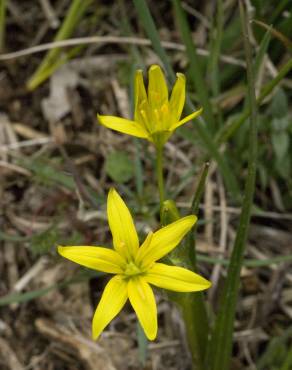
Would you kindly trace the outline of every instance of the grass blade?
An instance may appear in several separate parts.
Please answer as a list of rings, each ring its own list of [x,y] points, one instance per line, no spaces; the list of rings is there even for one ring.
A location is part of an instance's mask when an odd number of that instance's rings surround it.
[[[281,335],[281,336],[274,337],[270,340],[266,350],[264,353],[257,362],[256,364],[257,368],[257,370],[260,370],[271,369],[275,360],[279,358],[279,351],[281,354],[281,350],[287,345],[288,346],[290,345],[288,344],[292,337],[292,326],[289,326]]]
[[[6,0],[0,0],[0,52],[3,52],[5,43],[5,38],[6,20]]]
[[[271,39],[271,27],[269,27],[266,32],[260,44],[258,52],[255,59],[254,66],[254,71],[255,81],[257,78],[257,76],[263,61],[265,55],[266,55]]]
[[[219,312],[216,320],[208,350],[208,355],[206,359],[207,370],[216,370],[229,369],[231,357],[234,322],[237,298],[239,289],[240,279],[240,275],[246,243],[255,187],[256,164],[257,152],[257,111],[254,85],[254,81],[251,49],[249,41],[248,26],[248,20],[242,2],[240,2],[240,10],[247,66],[248,94],[251,113],[250,122],[249,155],[248,169],[241,215],[229,266],[222,296],[221,296]]]
[[[226,158],[219,152],[218,147],[207,130],[202,120],[203,119],[198,118],[195,126],[197,131],[198,135],[206,146],[208,151],[208,155],[216,161],[224,180],[224,183],[231,196],[234,200],[238,200],[238,196],[240,193],[238,182],[234,175]],[[198,139],[196,134],[193,130],[186,127],[181,127],[178,131],[178,135],[182,136],[182,137],[196,145],[198,144]],[[194,106],[189,100],[187,103],[187,112],[194,111]]]
[[[152,43],[153,48],[156,53],[160,58],[163,64],[170,81],[173,83],[175,79],[175,75],[170,62],[166,53],[161,44],[159,34],[156,27],[148,6],[145,0],[133,0],[136,10],[143,25]]]
[[[254,23],[258,25],[267,30],[269,30],[270,29],[273,36],[277,38],[291,53],[292,51],[292,41],[285,36],[284,34],[277,30],[273,28],[261,21],[257,20],[253,20],[253,24]]]
[[[219,65],[220,52],[221,48],[223,32],[224,23],[223,10],[223,4],[222,0],[219,0],[216,2],[217,8],[214,27],[212,27],[212,33],[211,48],[209,64],[208,69],[211,80],[211,85],[212,89],[213,97],[217,97],[219,95],[220,91]]]
[[[71,5],[65,18],[61,26],[54,39],[54,41],[60,41],[70,37],[72,33],[88,7],[93,0],[74,0]],[[58,68],[60,63],[59,59],[61,52],[61,48],[54,48],[49,51],[44,58],[42,62],[39,66],[36,71],[27,83],[27,87],[29,90],[33,90],[39,85],[47,79],[56,68],[53,67],[56,63]],[[64,58],[64,62],[67,60]]]
[[[203,114],[207,121],[211,131],[214,131],[215,127],[215,119],[213,114],[207,87],[206,83],[203,77],[203,72],[200,65],[200,61],[196,51],[196,48],[192,38],[191,32],[187,21],[185,13],[183,9],[179,0],[173,0],[175,14],[179,26],[182,39],[186,47],[186,53],[187,53],[190,65],[190,78],[199,97],[199,99],[204,109]]]
[[[283,364],[280,369],[281,370],[287,370],[291,369],[292,365],[292,348],[291,346],[288,352],[287,356]]]
[[[214,25],[211,30],[210,56],[208,66],[208,75],[210,76],[212,95],[213,99],[219,97],[220,91],[219,63],[221,47],[223,35],[224,22],[223,11],[223,0],[218,0],[216,3],[216,14],[215,18]],[[215,114],[217,115],[217,124],[220,128],[222,125],[222,116],[220,106],[216,103],[214,109],[216,110]]]

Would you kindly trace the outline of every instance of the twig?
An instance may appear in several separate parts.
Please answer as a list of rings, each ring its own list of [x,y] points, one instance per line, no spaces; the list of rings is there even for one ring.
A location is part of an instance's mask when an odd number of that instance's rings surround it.
[[[23,290],[32,279],[39,274],[47,263],[48,261],[48,257],[44,256],[42,256],[15,284],[13,288],[14,292],[19,292]]]
[[[36,139],[22,141],[20,142],[0,146],[0,152],[8,152],[11,150],[16,150],[23,147],[28,147],[37,145],[41,145],[51,143],[55,142],[53,141],[55,140],[51,137],[46,137],[42,138]]]
[[[0,61],[8,60],[29,55],[56,48],[80,45],[89,44],[105,43],[110,44],[126,44],[144,46],[151,46],[151,40],[144,38],[131,37],[109,36],[90,36],[92,37],[75,38],[59,41],[52,42],[34,46],[29,48],[14,52],[0,55]],[[221,60],[226,63],[236,65],[245,68],[246,65],[244,61],[225,55],[221,55]],[[166,41],[162,41],[162,46],[168,49],[172,50],[185,51],[185,46],[181,44],[173,42]],[[204,56],[209,56],[209,51],[198,47],[197,51],[199,55]]]
[[[51,27],[51,28],[55,29],[59,27],[60,22],[55,13],[49,0],[39,0],[40,3],[44,13]]]

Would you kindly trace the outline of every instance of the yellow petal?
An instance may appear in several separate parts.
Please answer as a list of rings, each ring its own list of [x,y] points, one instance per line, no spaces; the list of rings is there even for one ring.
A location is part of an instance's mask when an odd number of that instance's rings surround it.
[[[128,283],[128,294],[130,302],[136,313],[138,317],[140,323],[146,335],[149,340],[154,340],[157,335],[157,309],[155,299],[153,292],[151,288],[144,278],[140,276],[135,277],[130,279]]]
[[[118,193],[112,188],[109,192],[108,197],[107,206],[107,210],[108,220],[111,231],[113,238],[114,249],[126,259],[130,259],[130,258],[135,256],[138,250],[139,246],[139,242],[138,237],[133,221],[132,217],[129,210],[124,202]]]
[[[158,65],[152,65],[149,70],[149,74],[148,95],[148,99],[149,105],[152,110],[160,109],[164,103],[168,103],[168,90],[164,75],[161,69]]]
[[[198,116],[203,112],[203,108],[200,108],[200,109],[194,112],[183,119],[179,121],[174,123],[171,127],[171,130],[174,130],[184,124],[191,120],[192,120]]]
[[[184,268],[175,266],[170,266],[160,263],[155,263],[151,269],[146,274],[145,278],[149,283],[162,288],[174,291],[181,292],[191,292],[204,290],[209,288],[211,284],[208,280],[193,272]]]
[[[104,126],[111,129],[140,138],[146,138],[148,137],[148,133],[140,123],[119,117],[102,115],[97,115],[98,121]]]
[[[195,223],[198,217],[191,215],[182,218],[162,228],[154,233],[151,239],[150,243],[143,243],[138,252],[136,259],[136,263],[142,265],[140,266],[146,267],[164,256],[177,246],[182,239]]]
[[[114,274],[118,273],[122,273],[124,268],[127,262],[114,250],[102,247],[82,246],[58,246],[58,253],[64,257],[72,261],[81,265],[92,269]]]
[[[137,70],[135,76],[135,111],[141,104],[142,103],[147,102],[147,95],[145,87],[143,78],[143,74],[142,70]]]
[[[185,76],[181,73],[177,73],[177,79],[174,86],[171,94],[170,101],[169,103],[171,112],[175,115],[176,121],[179,121],[185,102],[185,89],[186,81]]]
[[[126,302],[128,297],[127,292],[127,283],[122,276],[118,275],[110,280],[107,284],[105,288],[100,301],[97,307],[93,318],[92,325],[92,335],[93,339],[97,339],[103,330],[109,323],[120,311]]]

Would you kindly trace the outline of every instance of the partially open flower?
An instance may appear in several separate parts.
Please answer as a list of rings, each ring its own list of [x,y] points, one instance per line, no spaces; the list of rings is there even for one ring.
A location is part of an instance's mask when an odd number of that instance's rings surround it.
[[[134,121],[114,116],[98,115],[98,121],[103,125],[114,130],[134,136],[146,139],[154,143],[156,147],[160,147],[164,145],[176,128],[193,119],[202,113],[202,108],[196,111],[181,120],[181,116],[185,102],[185,76],[181,73],[177,73],[177,79],[169,99],[168,88],[162,70],[158,65],[152,65],[149,70],[149,76],[148,91],[146,91],[143,79],[143,71],[137,70],[135,78],[135,112]]]

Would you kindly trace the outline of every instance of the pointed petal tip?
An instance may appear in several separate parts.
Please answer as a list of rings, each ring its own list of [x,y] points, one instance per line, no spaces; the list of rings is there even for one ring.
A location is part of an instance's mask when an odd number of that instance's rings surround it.
[[[151,71],[151,72],[156,70],[158,70],[156,69],[161,70],[161,68],[158,64],[154,64],[150,66],[149,71]]]
[[[110,187],[109,192],[108,190],[108,195],[113,195],[117,193],[117,192],[114,187]]]
[[[92,330],[92,340],[96,341],[99,337],[100,334],[95,333],[93,328]]]
[[[176,72],[176,77],[179,79],[183,79],[185,82],[186,78],[185,75],[183,73],[179,72],[177,74]]]
[[[206,279],[206,289],[208,289],[212,287],[212,282]]]
[[[153,341],[156,339],[157,335],[157,329],[156,331],[152,333],[153,332],[149,333],[145,333],[146,336],[148,340]]]
[[[197,217],[196,215],[190,215],[188,216],[187,216],[184,218],[189,220],[189,221],[192,225],[192,226],[196,223],[198,218]]]
[[[171,130],[175,130],[175,129],[192,120],[196,118],[200,115],[202,114],[203,110],[202,106],[201,108],[187,116],[179,121],[174,123],[171,127]]]
[[[107,202],[112,201],[110,200],[114,201],[114,200],[117,196],[120,197],[118,192],[116,191],[114,187],[110,187],[110,188],[108,192]]]
[[[143,70],[141,69],[137,69],[135,73],[137,76],[138,74],[141,75],[142,74],[143,76]]]
[[[92,321],[92,340],[97,341],[100,337],[103,330],[99,330],[101,329],[99,327],[98,329],[94,323],[94,321]]]

